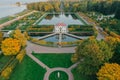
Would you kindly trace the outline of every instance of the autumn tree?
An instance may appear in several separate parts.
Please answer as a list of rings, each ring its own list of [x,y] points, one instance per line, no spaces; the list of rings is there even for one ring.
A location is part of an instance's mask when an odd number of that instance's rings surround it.
[[[105,63],[105,65],[101,67],[101,68],[97,74],[98,78],[98,80],[120,80],[120,65],[119,65],[115,63],[109,64],[110,63]]]
[[[97,40],[93,38],[89,38],[91,39],[83,40],[77,48],[75,53],[72,58],[73,62],[81,61],[79,65],[77,67],[78,71],[82,74],[87,75],[92,75],[96,73],[99,69],[100,66],[104,63],[108,61],[110,61],[108,60],[112,57],[113,53],[111,50],[111,48],[103,41],[97,41]]]
[[[16,57],[16,58],[20,63],[22,61],[25,55],[26,51],[25,49],[22,49],[18,54]]]
[[[16,55],[19,51],[21,47],[20,45],[20,41],[16,39],[8,38],[3,41],[2,42],[1,48],[4,55]]]
[[[24,34],[21,33],[21,30],[17,29],[14,31],[13,38],[14,38],[19,40],[22,47],[25,47],[27,42],[27,39]]]
[[[23,36],[27,38],[25,39],[29,39],[30,37],[26,31],[23,33],[25,35]]]
[[[0,48],[1,50],[1,45],[3,38],[3,34],[4,33],[0,32]]]
[[[53,9],[53,7],[50,3],[46,3],[44,6],[44,10],[47,11],[52,11]]]
[[[3,80],[5,80],[9,79],[9,77],[12,71],[12,67],[8,67],[2,71],[1,75],[3,78]]]
[[[107,37],[106,36],[105,41],[112,49],[114,53],[113,57],[109,60],[111,61],[109,62],[116,63],[120,64],[120,57],[119,59],[120,55],[120,39],[116,37],[113,37],[109,36],[111,37]]]
[[[54,11],[57,11],[55,12],[60,11],[60,2],[55,2],[54,4],[53,2]]]

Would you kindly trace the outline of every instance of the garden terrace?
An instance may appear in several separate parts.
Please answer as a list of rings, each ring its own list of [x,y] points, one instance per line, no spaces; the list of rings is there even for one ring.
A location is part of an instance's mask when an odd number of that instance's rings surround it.
[[[53,32],[54,26],[52,25],[39,25],[41,26],[36,25],[31,27],[30,27],[26,30],[29,32],[41,32],[39,33],[44,32],[42,33],[47,32]]]
[[[0,24],[4,23],[15,18],[19,16],[21,16],[30,12],[32,11],[30,10],[25,10],[25,11],[18,13],[13,16],[9,16],[1,18],[0,20]]]
[[[81,36],[90,36],[94,34],[94,29],[92,25],[69,25],[68,27],[69,33],[75,34]]]
[[[20,28],[21,30],[25,30],[33,24],[38,18],[39,16],[40,18],[41,14],[40,12],[37,12],[35,13],[25,17],[22,19],[20,19],[20,20],[13,23],[9,25],[4,27],[2,30],[13,30],[17,28]]]
[[[118,34],[120,34],[120,29],[119,24],[120,26],[120,20],[114,18],[114,15],[104,15],[100,13],[96,12],[88,12],[86,15],[90,17],[100,24],[101,27],[107,32],[108,32],[109,35],[110,31],[112,31]]]

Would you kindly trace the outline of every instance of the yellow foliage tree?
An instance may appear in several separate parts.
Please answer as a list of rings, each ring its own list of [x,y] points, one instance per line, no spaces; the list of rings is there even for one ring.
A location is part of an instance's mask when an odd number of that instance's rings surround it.
[[[26,46],[27,40],[27,39],[24,34],[21,33],[21,30],[17,29],[14,31],[14,36],[13,34],[14,38],[19,40],[22,47]]]
[[[0,32],[0,51],[1,49],[1,43],[3,39],[3,34],[4,33]]]
[[[26,51],[25,49],[22,49],[16,57],[16,59],[18,59],[20,63],[22,61],[25,55]]]
[[[78,61],[78,53],[77,55],[76,53],[72,55],[71,61],[74,63]]]
[[[23,33],[26,38],[29,39],[30,37],[27,32],[25,32]]]
[[[4,33],[0,32],[0,45],[3,39],[3,34]]]
[[[118,38],[113,37],[109,36],[105,38],[105,42],[107,42],[107,43],[110,47],[114,48],[116,45],[117,44],[120,42],[120,39]]]
[[[6,70],[5,68],[3,72],[2,70],[1,76],[5,78],[5,79],[9,79],[10,73],[11,75],[12,69],[14,67],[7,67]]]
[[[97,74],[98,78],[98,80],[120,80],[120,65],[119,65],[115,63],[109,64],[110,63],[105,63],[105,65],[101,67],[101,68]]]
[[[49,11],[53,9],[53,7],[50,3],[46,3],[45,5],[44,3],[44,7],[45,11]]]
[[[3,41],[2,42],[1,48],[4,55],[16,55],[19,51],[21,46],[20,45],[20,41],[16,39],[8,38]]]

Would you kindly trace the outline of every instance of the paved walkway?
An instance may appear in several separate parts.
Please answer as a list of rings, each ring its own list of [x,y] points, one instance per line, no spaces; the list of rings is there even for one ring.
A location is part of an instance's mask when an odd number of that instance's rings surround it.
[[[71,70],[70,70],[66,68],[52,68],[54,69],[47,70],[46,74],[44,76],[44,80],[49,80],[49,77],[52,72],[57,71],[61,71],[65,72],[68,76],[68,80],[74,80],[73,74],[72,74]]]
[[[106,35],[103,34],[104,31],[100,31],[99,27],[100,28],[102,27],[97,26],[95,22],[90,18],[83,13],[80,13],[80,17],[81,16],[90,24],[94,25],[95,28],[98,32],[98,34],[96,38],[98,40],[104,39]]]
[[[65,33],[66,35],[71,36],[75,38],[82,39],[80,40],[84,39],[87,39],[91,36],[77,36],[73,34]]]
[[[105,37],[105,35],[101,33],[104,33],[100,31],[98,26],[95,26],[96,30],[97,28],[98,34],[96,38],[98,40],[104,39]]]
[[[73,74],[72,74],[71,70],[76,67],[78,63],[77,63],[73,65],[68,68],[57,67],[55,68],[50,68],[41,61],[31,54],[33,50],[34,51],[37,53],[74,53],[75,51],[75,47],[63,48],[59,48],[45,47],[38,45],[35,44],[28,41],[27,44],[27,49],[26,47],[27,53],[27,55],[38,64],[42,67],[46,69],[47,71],[44,76],[44,79],[42,80],[49,80],[49,77],[52,72],[57,71],[61,71],[65,72],[68,76],[68,80],[74,80]]]
[[[46,69],[47,70],[51,69],[46,65],[43,63],[38,59],[30,53],[27,53],[28,56],[38,64],[42,67]]]
[[[19,16],[16,18],[6,22],[2,24],[0,24],[0,29],[3,28],[3,27],[8,25],[18,20],[22,19],[22,18],[31,14],[37,11],[32,11],[32,12],[25,14],[21,16]]]
[[[37,53],[75,53],[75,47],[68,47],[62,48],[48,47],[42,46],[32,43],[28,41],[27,44],[27,48],[26,49],[28,53],[32,53],[34,51]]]
[[[68,80],[74,80],[74,77],[71,71],[72,69],[76,67],[79,63],[73,64],[71,67],[67,68],[55,67],[57,68],[50,68],[41,61],[34,56],[30,53],[28,52],[30,51],[27,51],[27,55],[38,64],[42,67],[46,69],[47,71],[44,76],[44,79],[42,80],[49,80],[49,77],[52,72],[57,71],[61,71],[65,72],[68,76]]]

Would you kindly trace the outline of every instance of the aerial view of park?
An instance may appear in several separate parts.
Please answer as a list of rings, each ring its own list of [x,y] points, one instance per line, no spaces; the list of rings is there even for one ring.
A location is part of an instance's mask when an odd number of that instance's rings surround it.
[[[120,80],[120,0],[0,0],[0,80]]]

